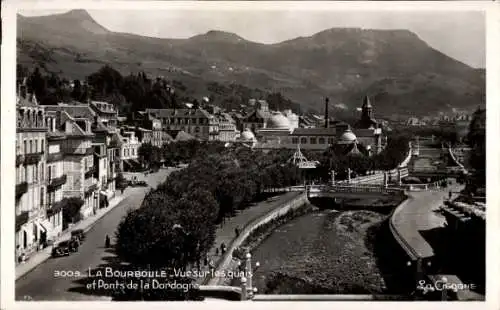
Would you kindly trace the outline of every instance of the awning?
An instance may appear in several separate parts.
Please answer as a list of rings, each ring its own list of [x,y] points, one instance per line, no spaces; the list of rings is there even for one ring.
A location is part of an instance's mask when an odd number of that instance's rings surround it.
[[[52,229],[52,224],[47,220],[41,220],[43,221],[38,221],[39,226],[46,232],[50,232],[54,229]]]
[[[100,195],[105,196],[107,199],[108,197],[108,200],[112,198],[112,192],[110,191],[100,191]]]

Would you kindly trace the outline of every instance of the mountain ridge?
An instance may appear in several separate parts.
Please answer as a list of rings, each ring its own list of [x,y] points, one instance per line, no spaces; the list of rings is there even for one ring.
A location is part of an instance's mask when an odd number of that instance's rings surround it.
[[[484,71],[473,68],[434,49],[409,30],[388,30],[353,28],[330,28],[307,37],[301,37],[270,44],[253,42],[231,32],[215,30],[183,39],[156,38],[111,31],[100,25],[84,9],[50,16],[18,18],[18,52],[21,64],[44,65],[48,71],[60,72],[76,79],[93,72],[104,63],[109,63],[123,73],[142,71],[171,76],[176,79],[193,81],[201,85],[205,81],[240,84],[269,91],[278,91],[308,107],[321,108],[323,96],[328,96],[352,110],[356,107],[365,93],[378,98],[375,103],[377,111],[387,114],[399,105],[402,112],[407,113],[435,112],[453,107],[475,107],[484,96]],[[408,97],[415,98],[415,102],[422,101],[418,110],[408,102]],[[201,86],[196,91],[201,96],[206,89]],[[54,61],[44,61],[40,53]]]

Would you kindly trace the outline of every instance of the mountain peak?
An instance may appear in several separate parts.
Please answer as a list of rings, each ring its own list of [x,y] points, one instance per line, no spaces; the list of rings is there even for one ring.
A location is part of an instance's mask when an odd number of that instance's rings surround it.
[[[105,34],[109,32],[108,30],[96,22],[90,14],[85,9],[75,9],[64,13],[42,16],[32,16],[28,17],[24,16],[20,16],[19,21],[28,23],[34,26],[40,25],[52,28],[64,29],[68,31],[77,31],[82,28],[87,31],[96,34]]]
[[[62,14],[60,14],[60,17],[72,18],[73,19],[81,21],[91,21],[95,22],[93,18],[91,16],[86,10],[82,9],[74,9]]]
[[[246,40],[234,33],[224,31],[216,30],[211,30],[207,32],[207,33],[194,36],[189,39],[200,40],[206,40],[222,42],[234,42],[234,43],[246,41]]]

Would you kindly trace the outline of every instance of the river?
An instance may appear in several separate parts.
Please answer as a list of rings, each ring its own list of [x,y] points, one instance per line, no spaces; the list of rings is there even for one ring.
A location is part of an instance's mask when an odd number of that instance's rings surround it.
[[[260,294],[374,294],[387,292],[387,288],[382,273],[379,269],[375,253],[374,246],[383,222],[387,215],[372,211],[362,210],[348,210],[344,211],[328,210],[319,210],[292,220],[286,224],[275,229],[272,234],[253,250],[253,262],[259,261],[260,266],[254,273],[254,283]]]

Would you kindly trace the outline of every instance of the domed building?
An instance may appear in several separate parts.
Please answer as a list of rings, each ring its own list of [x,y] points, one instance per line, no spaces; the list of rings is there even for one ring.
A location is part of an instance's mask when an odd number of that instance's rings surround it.
[[[239,140],[240,139],[242,141],[254,141],[256,140],[255,136],[251,130],[247,128],[241,133]]]
[[[349,129],[348,129],[344,131],[344,132],[339,138],[336,143],[346,145],[353,144],[357,143],[357,138],[355,134]]]
[[[252,147],[256,145],[257,140],[255,136],[252,131],[248,128],[247,128],[241,132],[240,136],[236,138],[236,142],[243,143],[248,145]]]

